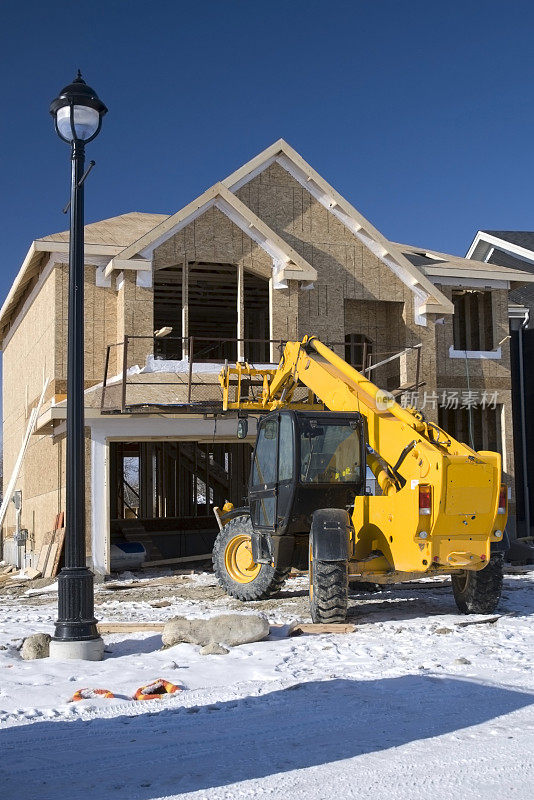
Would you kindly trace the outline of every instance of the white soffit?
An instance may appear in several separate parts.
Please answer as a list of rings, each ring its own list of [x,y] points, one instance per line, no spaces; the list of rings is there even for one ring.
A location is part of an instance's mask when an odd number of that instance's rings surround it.
[[[414,293],[416,305],[416,321],[420,324],[425,324],[421,317],[428,312],[445,313],[453,313],[453,304],[428,279],[423,273],[410,263],[396,247],[384,237],[344,198],[331,186],[292,148],[281,139],[225,179],[222,183],[232,192],[239,189],[275,162],[284,169],[324,207],[338,219],[369,249]]]

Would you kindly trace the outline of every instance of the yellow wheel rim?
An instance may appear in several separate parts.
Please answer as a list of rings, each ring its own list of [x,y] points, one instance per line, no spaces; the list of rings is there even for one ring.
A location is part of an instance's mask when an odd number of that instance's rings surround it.
[[[225,550],[225,566],[226,570],[232,579],[238,583],[248,583],[253,581],[259,573],[262,565],[255,563],[252,556],[251,539],[249,535],[242,534],[236,536],[229,541]]]

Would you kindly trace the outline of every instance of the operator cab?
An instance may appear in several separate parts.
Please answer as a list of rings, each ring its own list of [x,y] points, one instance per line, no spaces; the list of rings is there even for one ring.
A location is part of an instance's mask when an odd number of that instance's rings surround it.
[[[250,514],[255,536],[253,536],[254,548],[259,559],[265,548],[260,542],[271,535],[276,537],[309,533],[313,511],[328,508],[351,509],[355,496],[365,494],[366,462],[366,445],[364,418],[359,413],[307,412],[280,410],[263,417],[259,424],[251,471],[249,489]]]

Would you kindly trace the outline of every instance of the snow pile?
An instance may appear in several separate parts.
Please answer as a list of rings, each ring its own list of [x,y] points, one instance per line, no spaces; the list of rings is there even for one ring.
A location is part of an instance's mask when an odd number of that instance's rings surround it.
[[[463,797],[499,800],[508,794],[518,800],[530,800],[534,783],[534,697],[532,690],[534,573],[507,576],[497,621],[458,615],[450,588],[441,581],[398,586],[376,594],[353,594],[348,619],[357,625],[355,633],[286,638],[287,626],[273,629],[268,640],[236,647],[226,654],[202,656],[197,645],[183,644],[161,651],[161,636],[150,632],[108,635],[104,662],[21,661],[19,649],[21,637],[39,631],[53,632],[57,597],[7,594],[0,601],[0,725],[2,740],[2,797],[85,800],[179,798],[235,799],[264,797],[297,800],[343,797],[367,800],[447,800]],[[210,575],[183,576],[170,584],[161,583],[113,592],[100,585],[96,594],[96,614],[102,620],[163,620],[179,614],[207,616],[215,609],[247,613],[251,609],[221,594]],[[307,620],[306,578],[289,581],[279,597],[252,605],[273,621]],[[136,689],[160,678],[186,690],[141,704],[131,700]],[[104,686],[116,696],[68,702],[78,688]],[[167,607],[153,607],[156,596],[169,602]]]
[[[157,359],[152,355],[148,355],[146,359],[146,365],[142,368],[136,366],[129,369],[127,374],[160,373],[189,373],[190,363],[187,358],[180,360],[169,360]],[[219,374],[223,366],[222,362],[194,361],[192,369],[193,373],[208,373]],[[258,369],[275,369],[279,364],[264,363],[252,365]]]

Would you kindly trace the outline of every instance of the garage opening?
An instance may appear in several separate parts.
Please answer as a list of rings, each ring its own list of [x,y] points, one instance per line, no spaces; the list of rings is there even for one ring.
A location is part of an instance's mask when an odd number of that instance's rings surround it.
[[[237,506],[243,506],[247,497],[251,447],[248,443],[223,443],[151,441],[147,442],[114,442],[110,444],[110,520],[111,542],[128,541],[139,541],[146,547],[148,563],[176,563],[204,555],[209,558],[218,529],[213,512],[213,506],[222,507],[227,500]]]

